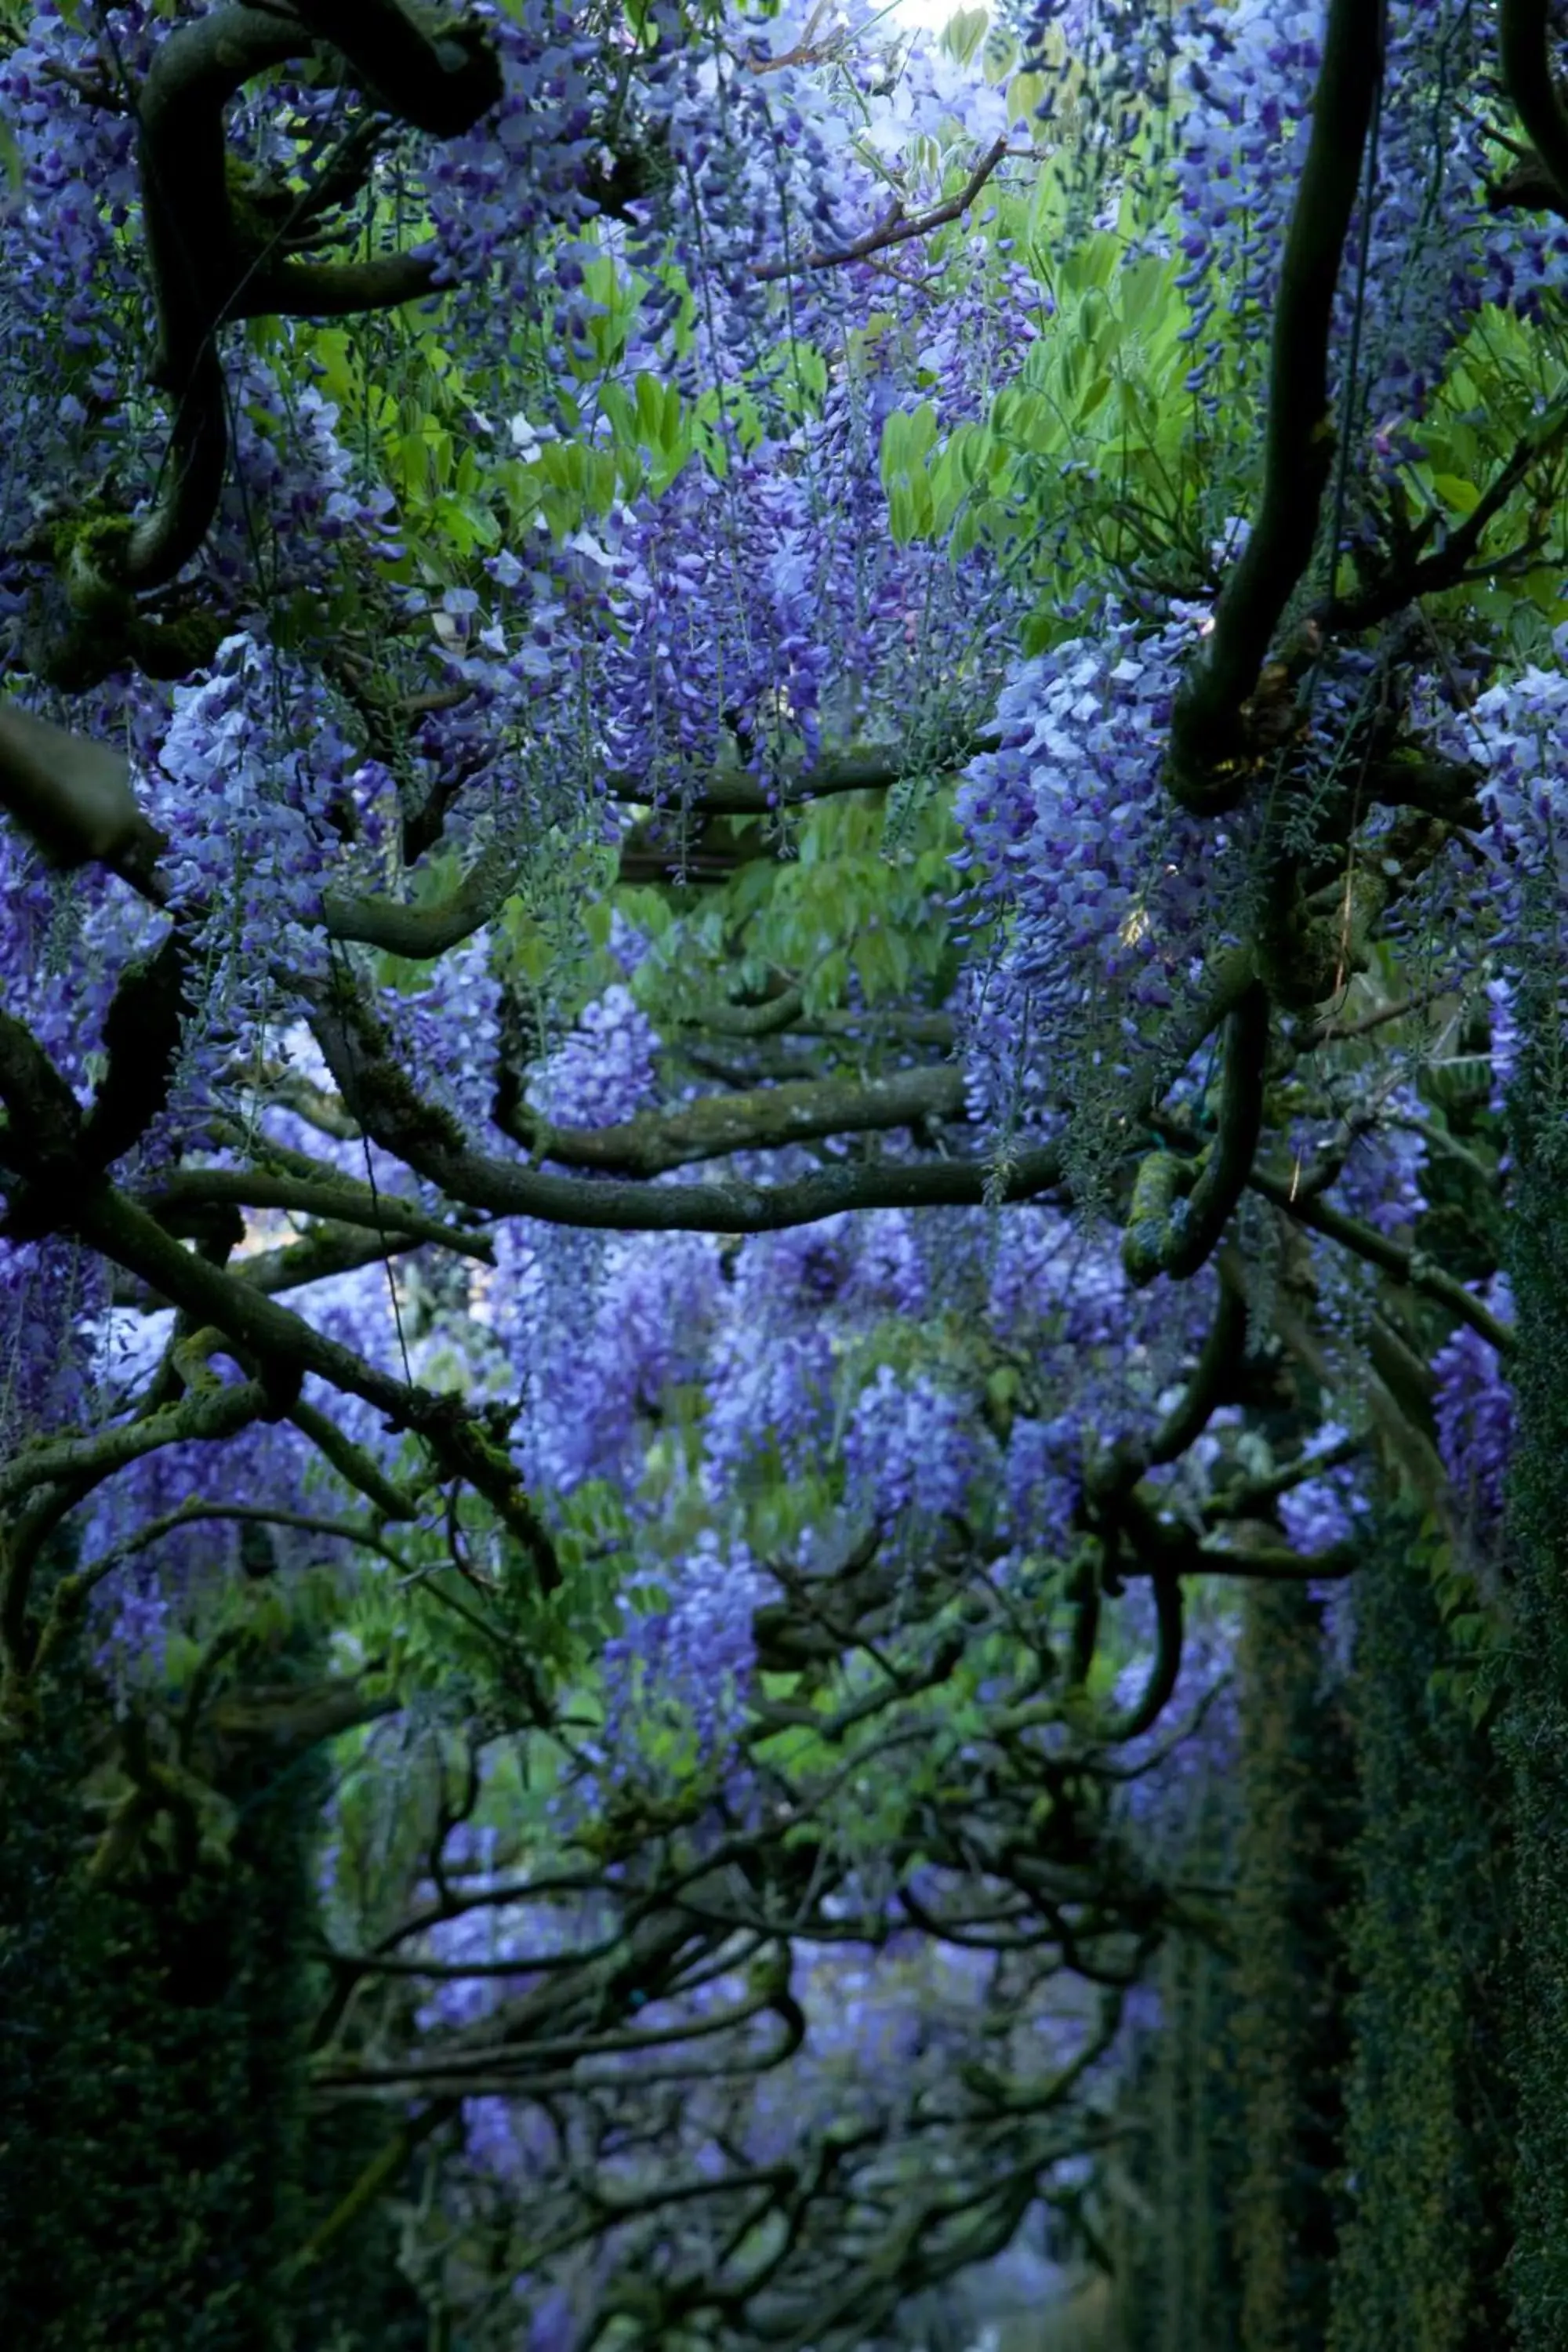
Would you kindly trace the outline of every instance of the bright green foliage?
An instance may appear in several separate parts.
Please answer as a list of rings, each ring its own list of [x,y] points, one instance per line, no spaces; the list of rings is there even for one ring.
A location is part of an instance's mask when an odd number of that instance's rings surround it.
[[[1436,519],[1441,529],[1451,529],[1479,507],[1484,491],[1525,446],[1552,461],[1556,479],[1544,484],[1538,469],[1502,503],[1483,543],[1514,548],[1534,538],[1534,556],[1434,602],[1434,610],[1461,612],[1494,630],[1520,660],[1550,658],[1551,633],[1568,614],[1562,594],[1563,573],[1548,550],[1553,488],[1561,498],[1568,429],[1568,386],[1562,373],[1560,345],[1510,313],[1488,306],[1460,344],[1429,416],[1422,421],[1422,457],[1403,469],[1401,481],[1412,529]]]
[[[1059,607],[1086,577],[1142,577],[1163,592],[1202,595],[1215,587],[1213,544],[1248,494],[1236,453],[1248,447],[1257,410],[1256,352],[1249,339],[1219,321],[1226,432],[1217,442],[1201,404],[1185,387],[1192,349],[1178,339],[1188,314],[1177,282],[1182,263],[1152,251],[1129,262],[1126,249],[1153,225],[1135,194],[1123,195],[1115,226],[1083,234],[1077,222],[1081,195],[1069,180],[1047,173],[1026,190],[1003,194],[987,236],[1009,257],[1022,256],[1038,288],[1037,336],[981,418],[961,422],[943,436],[931,404],[886,420],[880,460],[893,539],[944,542],[956,559],[980,544],[998,549],[1039,600],[1020,640],[1025,652],[1037,652],[1066,631]]]
[[[822,803],[803,813],[793,830],[792,857],[767,855],[767,828],[760,822],[748,826],[739,852],[750,854],[722,887],[705,893],[672,922],[666,915],[663,937],[638,978],[637,992],[657,1017],[693,1013],[700,1003],[722,1001],[725,944],[743,934],[747,952],[738,973],[742,985],[758,985],[771,970],[801,971],[807,1011],[829,1010],[841,1002],[852,972],[868,1006],[923,987],[935,996],[951,950],[932,901],[945,879],[953,835],[946,805],[912,806],[879,794],[858,793]]]

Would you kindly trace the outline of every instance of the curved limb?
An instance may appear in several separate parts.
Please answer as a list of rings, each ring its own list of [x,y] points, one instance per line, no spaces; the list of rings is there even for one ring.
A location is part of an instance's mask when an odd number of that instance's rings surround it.
[[[152,379],[173,398],[174,413],[162,488],[149,512],[134,519],[89,513],[67,533],[57,558],[68,615],[44,656],[60,684],[92,684],[129,653],[154,670],[180,656],[138,622],[135,598],[170,583],[200,550],[217,509],[228,460],[227,394],[215,336],[228,320],[264,314],[336,316],[395,306],[431,290],[431,265],[399,254],[337,267],[297,259],[237,213],[225,135],[225,107],[257,75],[330,47],[377,105],[437,138],[459,135],[501,97],[500,61],[480,27],[461,20],[426,29],[396,0],[301,0],[293,10],[233,3],[177,27],[161,42],[139,99],[138,167],[160,338]]]
[[[1238,804],[1250,772],[1246,710],[1286,605],[1310,563],[1335,447],[1330,411],[1328,357],[1332,303],[1383,69],[1384,0],[1331,0],[1309,146],[1295,199],[1284,251],[1272,341],[1262,496],[1254,528],[1220,597],[1205,654],[1178,695],[1173,715],[1168,779],[1174,798],[1196,814],[1218,814]]]
[[[1226,1019],[1217,1133],[1197,1167],[1163,1150],[1145,1160],[1135,1183],[1131,1211],[1122,1244],[1122,1262],[1130,1281],[1142,1286],[1164,1273],[1178,1280],[1191,1278],[1211,1256],[1250,1174],[1261,1129],[1269,1021],[1268,996],[1260,982],[1253,982]]]

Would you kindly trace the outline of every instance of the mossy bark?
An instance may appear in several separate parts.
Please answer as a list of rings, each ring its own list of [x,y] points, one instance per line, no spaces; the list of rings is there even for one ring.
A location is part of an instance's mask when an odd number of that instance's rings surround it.
[[[180,1872],[156,1860],[105,1885],[90,1881],[81,1796],[92,1750],[110,1727],[91,1711],[77,1661],[63,1652],[40,1689],[32,1735],[17,1751],[0,1832],[0,2342],[41,2352],[392,2352],[424,2345],[424,2317],[395,2266],[395,2223],[378,2210],[322,2268],[297,2280],[293,2262],[311,2226],[359,2170],[374,2117],[318,2120],[306,2105],[306,2036],[324,1990],[311,1948],[318,1918],[312,1864],[325,1769],[316,1754],[235,1742],[222,1782],[237,1821],[228,1853]]]
[[[1325,1674],[1321,1605],[1300,1586],[1261,1586],[1246,1599],[1241,1652],[1241,1820],[1237,1903],[1237,2058],[1247,2162],[1236,2196],[1236,2241],[1241,2273],[1240,2352],[1321,2352],[1326,2337],[1338,2220],[1335,2181],[1342,2158],[1343,2071],[1347,2047],[1344,1916],[1349,1889],[1347,1855],[1356,1825],[1354,1764],[1342,1692]]]
[[[1355,1854],[1357,1894],[1352,1935],[1353,2053],[1347,2091],[1346,2214],[1335,2278],[1329,2352],[1478,2352],[1504,2341],[1510,2105],[1501,2034],[1511,1884],[1505,1780],[1489,1741],[1437,1678],[1450,1660],[1425,1542],[1413,1515],[1386,1521],[1358,1584],[1354,1723],[1364,1814]]]
[[[1517,1315],[1514,1445],[1509,1486],[1505,1546],[1515,1624],[1509,1696],[1499,1731],[1499,1751],[1510,1775],[1519,1962],[1511,2018],[1512,2070],[1517,2095],[1517,2158],[1513,2206],[1516,2238],[1510,2268],[1514,2338],[1520,2352],[1558,2352],[1568,2340],[1568,1106],[1557,976],[1562,957],[1542,955],[1534,986],[1521,991],[1521,1023],[1525,1046],[1510,1107],[1515,1167],[1509,1254]]]

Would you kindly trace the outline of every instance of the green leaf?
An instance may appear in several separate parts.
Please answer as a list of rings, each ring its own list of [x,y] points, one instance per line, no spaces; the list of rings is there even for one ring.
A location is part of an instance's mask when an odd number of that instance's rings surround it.
[[[1118,298],[1121,318],[1131,329],[1144,325],[1152,326],[1169,305],[1171,265],[1156,257],[1146,257],[1123,268],[1118,280]]]
[[[1078,411],[1079,423],[1082,423],[1096,412],[1105,400],[1111,387],[1112,379],[1109,373],[1101,372],[1094,380],[1079,401]]]
[[[1443,474],[1434,477],[1433,488],[1447,507],[1462,515],[1470,513],[1479,502],[1480,491],[1473,482],[1453,474]]]

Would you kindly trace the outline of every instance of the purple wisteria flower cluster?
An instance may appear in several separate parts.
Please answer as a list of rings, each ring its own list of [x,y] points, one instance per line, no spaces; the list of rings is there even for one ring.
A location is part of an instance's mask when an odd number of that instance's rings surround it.
[[[1039,1073],[1058,1101],[1080,1087],[1090,1066],[1102,1066],[1108,1081],[1137,1058],[1150,1014],[1166,1011],[1186,992],[1205,948],[1225,932],[1226,890],[1239,894],[1247,871],[1241,844],[1175,810],[1158,786],[1160,751],[1181,670],[1199,642],[1205,614],[1193,607],[1153,631],[1110,606],[1091,638],[1070,638],[1014,673],[996,706],[997,750],[981,754],[968,768],[956,806],[966,845],[957,863],[972,877],[973,908],[1000,927],[1002,981],[973,991],[968,1010],[977,1093],[988,1108],[1013,1071]]]
[[[1239,1580],[1322,1578],[1329,1675],[1352,1671],[1341,1565],[1406,1474],[1443,1514],[1411,1335],[1468,1303],[1426,1243],[1453,1189],[1495,1196],[1475,1022],[1489,1018],[1491,1112],[1533,1073],[1518,1038],[1568,944],[1563,682],[1546,667],[1486,668],[1423,572],[1389,624],[1339,629],[1348,577],[1324,493],[1288,609],[1241,693],[1221,815],[1178,807],[1168,765],[1184,688],[1230,646],[1221,582],[1242,547],[1282,240],[1316,121],[1323,12],[1283,0],[1066,0],[930,46],[888,30],[869,0],[730,13],[481,0],[455,44],[494,43],[501,99],[457,138],[426,137],[342,77],[289,66],[225,100],[236,205],[298,208],[348,142],[365,169],[293,262],[405,289],[384,305],[218,318],[226,478],[188,562],[148,592],[80,694],[37,652],[85,577],[73,530],[100,495],[115,545],[166,496],[181,413],[153,357],[134,102],[171,27],[205,22],[205,0],[36,9],[0,60],[14,165],[0,374],[18,454],[0,473],[5,708],[125,761],[134,822],[58,862],[19,793],[0,833],[0,1684],[24,1686],[60,1549],[91,1583],[83,1666],[112,1758],[259,1755],[291,1796],[293,1702],[332,1765],[325,1916],[343,2011],[321,2083],[426,2126],[404,2251],[474,2352],[724,2340],[852,2346],[889,2325],[882,2257],[939,2274],[946,2212],[1082,2214],[1091,2140],[1161,2020],[1144,1972],[1194,1832],[1235,1796]],[[1381,591],[1446,369],[1488,298],[1526,349],[1563,239],[1488,207],[1489,12],[1392,0],[1383,106],[1334,304],[1330,357],[1362,585]],[[1462,1320],[1432,1368],[1447,1497],[1478,1553],[1497,1542],[1513,1426],[1506,1360]],[[1524,577],[1499,528],[1448,595],[1489,629]],[[1086,378],[1049,373],[1074,301]],[[186,650],[136,667],[143,623]],[[1333,990],[1308,950],[1338,922]]]
[[[616,983],[584,1008],[568,1037],[536,1068],[528,1087],[528,1102],[554,1126],[589,1129],[614,1126],[635,1117],[653,1097],[658,1039],[651,1023],[626,985]]]
[[[1389,8],[1382,99],[1368,178],[1347,242],[1356,266],[1341,276],[1333,331],[1343,385],[1373,431],[1380,458],[1417,448],[1420,419],[1464,329],[1489,299],[1531,314],[1568,262],[1568,231],[1488,205],[1497,153],[1486,118],[1460,99],[1489,64],[1489,28],[1467,0],[1398,0]],[[1289,0],[1256,0],[1221,8],[1205,3],[1184,12],[1174,35],[1183,284],[1193,310],[1185,338],[1201,351],[1187,384],[1212,401],[1219,395],[1213,371],[1227,347],[1212,331],[1218,305],[1238,319],[1267,317],[1274,299],[1284,236],[1307,144],[1322,32],[1321,12]]]
[[[890,1365],[883,1364],[857,1399],[843,1443],[847,1496],[852,1506],[861,1499],[877,1519],[894,1519],[907,1515],[931,1521],[962,1515],[984,1468],[986,1450],[974,1428],[969,1402],[921,1372],[902,1381]]]
[[[1461,1324],[1433,1361],[1436,1383],[1435,1402],[1439,1445],[1458,1507],[1474,1546],[1484,1550],[1494,1545],[1500,1528],[1513,1427],[1513,1391],[1496,1351],[1476,1330]],[[1511,1318],[1512,1298],[1507,1276],[1495,1275],[1481,1294],[1487,1306],[1505,1322]]]
[[[714,1532],[706,1530],[689,1554],[634,1580],[620,1599],[624,1630],[605,1644],[605,1747],[613,1769],[637,1770],[645,1758],[648,1728],[671,1711],[695,1740],[695,1769],[710,1767],[743,1717],[754,1664],[753,1614],[771,1582],[742,1546],[723,1547]],[[644,1587],[656,1587],[654,1606],[646,1606]]]

